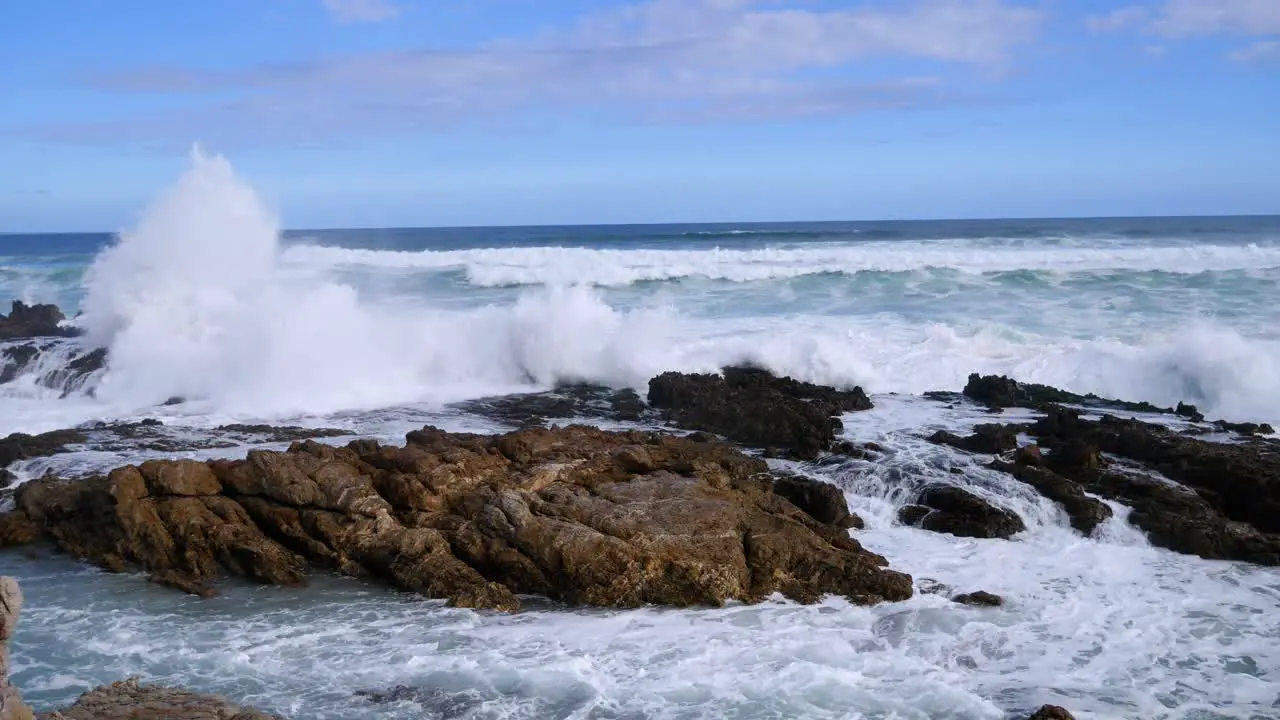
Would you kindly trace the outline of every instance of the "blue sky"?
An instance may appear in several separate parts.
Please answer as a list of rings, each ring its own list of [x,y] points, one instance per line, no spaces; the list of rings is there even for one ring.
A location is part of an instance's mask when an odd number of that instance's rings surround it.
[[[132,223],[149,199],[181,173],[194,140],[229,157],[292,227],[1239,213],[1280,213],[1280,0],[646,0],[221,0],[217,2],[42,0],[0,4],[0,231],[117,230]]]

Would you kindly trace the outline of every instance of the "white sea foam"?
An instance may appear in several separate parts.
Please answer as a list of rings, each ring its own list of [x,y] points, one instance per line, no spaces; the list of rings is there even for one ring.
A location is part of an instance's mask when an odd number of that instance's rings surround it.
[[[983,273],[1027,270],[1060,273],[1150,271],[1184,274],[1217,271],[1280,268],[1280,244],[1095,247],[1003,246],[977,240],[935,240],[821,244],[753,249],[601,249],[574,247],[493,248],[412,252],[301,245],[288,248],[283,255],[286,262],[314,269],[361,267],[402,270],[464,271],[469,282],[479,286],[558,284],[584,284],[620,286],[648,280],[668,280],[689,277],[736,281],[780,279],[827,273],[904,272],[928,269],[949,269],[965,273]]]
[[[1171,404],[1184,399],[1230,419],[1280,420],[1280,346],[1273,329],[1247,333],[1212,317],[1183,314],[1156,324],[1142,309],[1088,313],[1074,297],[1025,308],[1011,295],[946,289],[924,313],[896,312],[889,296],[875,312],[860,312],[858,296],[843,298],[839,314],[814,303],[781,311],[742,311],[742,299],[667,291],[638,296],[621,305],[602,289],[567,283],[529,288],[487,305],[444,303],[413,295],[368,293],[314,268],[350,262],[465,266],[497,283],[502,273],[530,273],[529,282],[556,279],[625,281],[653,270],[678,275],[701,271],[746,278],[754,267],[764,272],[942,265],[963,269],[1157,267],[1178,271],[1280,264],[1280,248],[1254,245],[1153,248],[997,246],[980,251],[971,243],[902,243],[784,248],[754,251],[620,251],[534,248],[404,253],[280,246],[276,220],[224,159],[194,152],[189,172],[155,203],[140,224],[99,257],[87,273],[82,323],[89,331],[88,342],[110,347],[109,368],[91,387],[95,396],[48,409],[49,394],[27,381],[0,386],[0,398],[45,403],[37,413],[5,415],[12,431],[146,412],[175,395],[192,401],[187,408],[217,416],[271,418],[454,400],[579,379],[643,388],[649,377],[666,370],[712,371],[729,362],[754,361],[782,373],[822,383],[861,384],[876,393],[958,389],[971,371],[1002,373],[1084,392]],[[735,304],[728,314],[697,312],[709,302]],[[907,289],[901,309],[922,291]],[[800,302],[783,294],[772,302]],[[1112,302],[1101,289],[1095,302]]]

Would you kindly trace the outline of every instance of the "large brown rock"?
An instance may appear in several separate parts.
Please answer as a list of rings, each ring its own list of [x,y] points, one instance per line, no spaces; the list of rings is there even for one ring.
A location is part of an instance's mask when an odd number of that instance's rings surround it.
[[[378,580],[462,607],[517,610],[519,594],[539,594],[569,603],[612,607],[718,605],[728,600],[756,602],[776,592],[806,603],[834,593],[864,604],[910,597],[911,577],[888,569],[885,559],[864,549],[843,529],[851,522],[825,493],[811,487],[803,510],[775,492],[766,464],[724,444],[643,432],[615,433],[584,427],[530,429],[496,437],[446,433],[429,427],[409,434],[406,447],[392,447],[361,439],[340,449],[308,441],[281,452],[255,451],[238,461],[154,461],[84,481],[37,480],[17,489],[16,508],[67,552],[115,572],[140,565],[157,581],[203,595],[223,573],[283,585],[302,584],[311,564]]]
[[[20,691],[9,683],[9,667],[8,644],[14,633],[22,606],[22,596],[17,581],[10,577],[0,577],[0,720],[31,720],[34,712],[22,702]]]
[[[278,716],[239,706],[221,697],[194,693],[184,690],[152,685],[142,685],[137,679],[129,679],[86,692],[72,705],[59,711],[40,715],[41,720],[178,720],[282,720]]]
[[[682,428],[716,433],[741,444],[801,459],[811,459],[830,449],[843,426],[839,417],[842,413],[871,409],[873,405],[861,388],[842,390],[800,382],[788,377],[779,378],[762,369],[732,367],[724,369],[720,375],[665,372],[649,381],[648,398],[651,405],[664,411],[671,422]]]

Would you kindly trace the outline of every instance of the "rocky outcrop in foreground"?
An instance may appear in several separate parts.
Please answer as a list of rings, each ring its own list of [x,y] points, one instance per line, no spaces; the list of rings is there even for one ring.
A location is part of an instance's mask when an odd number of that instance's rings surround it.
[[[718,605],[728,600],[756,602],[776,592],[804,603],[835,593],[863,605],[909,598],[912,578],[888,569],[886,559],[863,549],[845,530],[856,521],[822,492],[798,490],[791,481],[779,485],[810,508],[811,516],[777,493],[766,464],[722,443],[639,432],[615,433],[582,426],[559,429],[531,429],[500,436],[452,434],[430,428],[408,434],[405,448],[361,440],[339,449],[309,441],[295,444],[286,452],[252,451],[241,461],[152,461],[86,480],[43,479],[26,483],[15,492],[16,511],[0,517],[0,537],[21,537],[34,526],[68,553],[115,572],[140,565],[158,582],[198,594],[211,593],[210,582],[226,573],[278,585],[302,585],[312,564],[387,583],[462,607],[517,610],[519,594],[542,595],[568,603],[614,607]]]
[[[48,304],[27,305],[21,301],[14,299],[9,316],[0,315],[0,341],[40,337],[70,337],[78,334],[77,329],[59,326],[65,320],[65,316],[56,305]]]
[[[777,376],[758,368],[728,367],[720,375],[704,374],[665,373],[649,380],[648,403],[664,412],[668,420],[680,428],[716,433],[745,446],[767,450],[767,454],[809,460],[832,448],[843,426],[839,416],[844,413],[871,409],[873,405],[861,388],[838,390]]]

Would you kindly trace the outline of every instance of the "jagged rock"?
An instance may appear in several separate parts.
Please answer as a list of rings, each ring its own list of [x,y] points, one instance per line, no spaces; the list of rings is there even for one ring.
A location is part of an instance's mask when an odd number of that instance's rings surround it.
[[[1044,705],[1030,717],[1029,720],[1075,720],[1074,716],[1064,708],[1058,706]]]
[[[1213,559],[1237,560],[1267,565],[1280,565],[1280,443],[1260,437],[1229,444],[1204,441],[1156,424],[1105,416],[1096,421],[1082,419],[1077,411],[1057,406],[1046,406],[1046,415],[1028,429],[1048,451],[1042,468],[998,462],[991,467],[1008,472],[1061,504],[1071,517],[1073,526],[1087,534],[1112,515],[1110,508],[1087,492],[1121,502],[1132,508],[1128,521],[1147,532],[1152,543],[1172,550]]]
[[[1056,404],[1072,404],[1134,412],[1175,414],[1175,409],[1160,407],[1147,402],[1130,402],[1100,397],[1094,394],[1080,395],[1046,385],[1019,382],[1004,376],[982,376],[975,373],[970,375],[962,394],[966,397],[994,408],[1022,407],[1041,408]],[[1196,413],[1196,419],[1204,419]]]
[[[1235,423],[1222,420],[1217,420],[1214,424],[1218,429],[1227,432],[1232,432],[1244,436],[1252,436],[1262,434],[1269,435],[1275,434],[1275,430],[1271,425],[1264,423]]]
[[[949,446],[972,453],[991,454],[1001,454],[1017,448],[1017,429],[1012,426],[993,424],[983,424],[975,427],[973,435],[962,437],[946,431],[939,431],[929,438],[930,442]]]
[[[37,358],[40,352],[39,348],[33,344],[27,344],[7,347],[0,350],[0,384],[8,383],[18,376],[23,370]]]
[[[773,491],[795,505],[817,521],[843,529],[852,528],[862,528],[864,524],[861,518],[849,510],[844,492],[832,484],[801,476],[790,475],[778,477],[774,480]]]
[[[1018,448],[1014,456],[1014,461],[1017,465],[1022,466],[1039,467],[1043,465],[1044,459],[1040,448],[1036,445],[1026,445]]]
[[[75,704],[56,712],[41,716],[41,720],[160,720],[164,719],[201,720],[281,720],[280,716],[238,706],[218,696],[205,695],[168,687],[143,685],[135,678],[97,688],[82,695]]]
[[[745,445],[800,459],[814,459],[822,452],[832,448],[836,436],[843,428],[839,414],[870,409],[872,404],[860,387],[845,391],[774,376],[766,370],[751,368],[724,368],[722,375],[665,373],[649,381],[648,398],[651,405],[662,410],[677,427],[713,432]]]
[[[997,462],[990,467],[1008,472],[1021,481],[1035,488],[1041,495],[1060,504],[1069,516],[1072,527],[1087,536],[1091,535],[1098,526],[1111,518],[1114,514],[1110,506],[1100,500],[1089,496],[1079,484],[1051,471],[1031,465],[1016,466]]]
[[[1003,598],[998,595],[984,591],[977,591],[975,592],[962,594],[952,597],[951,600],[955,603],[978,607],[997,607],[1003,605]]]
[[[926,488],[919,493],[913,505],[909,505],[900,510],[899,519],[906,524],[917,524],[924,529],[964,537],[1006,539],[1026,529],[1021,517],[1012,511],[998,507],[972,493],[954,486],[934,485]],[[929,509],[927,513],[923,512],[922,507]]]
[[[540,594],[568,603],[614,607],[718,605],[731,598],[754,603],[777,591],[802,603],[837,593],[864,605],[911,596],[911,577],[887,569],[885,559],[862,548],[845,530],[816,520],[776,493],[766,464],[722,443],[639,432],[613,433],[583,426],[552,430],[531,429],[494,437],[446,433],[431,427],[410,433],[402,449],[359,439],[340,449],[306,440],[283,452],[251,451],[243,461],[157,461],[117,469],[108,476],[70,482],[48,479],[26,483],[15,492],[16,507],[45,531],[62,550],[113,571],[139,565],[160,581],[201,591],[223,573],[274,584],[301,584],[313,563],[363,578],[373,578],[462,607],[517,610],[517,594]]]
[[[59,430],[32,436],[22,433],[14,433],[0,439],[0,469],[14,462],[21,460],[52,455],[66,451],[64,445],[84,443],[86,438],[83,433],[71,430]]]
[[[57,306],[49,304],[29,305],[14,299],[9,316],[0,315],[0,340],[7,340],[49,336],[69,337],[78,334],[74,328],[63,328],[58,325],[66,318]]]
[[[30,544],[39,538],[41,531],[40,527],[29,519],[25,514],[17,512],[0,513],[0,548],[12,547]]]

